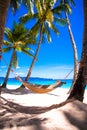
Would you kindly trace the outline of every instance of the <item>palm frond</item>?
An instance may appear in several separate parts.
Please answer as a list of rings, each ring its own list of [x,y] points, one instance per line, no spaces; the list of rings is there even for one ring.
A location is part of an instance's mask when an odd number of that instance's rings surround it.
[[[75,6],[76,6],[75,2],[73,1],[75,0],[70,0],[71,4]]]
[[[66,1],[62,0],[61,1],[61,3],[66,4],[72,5],[75,6],[77,5],[75,3],[74,0],[64,0]]]
[[[55,14],[60,15],[62,11],[62,5],[58,5],[58,6],[52,9],[52,12]]]
[[[17,46],[16,49],[17,50],[15,51],[22,52],[22,48],[19,46]]]
[[[67,4],[61,4],[59,5],[53,9],[52,8],[52,12],[58,15],[60,15],[62,11],[64,11],[68,13],[71,13],[72,11],[71,7]]]
[[[37,18],[38,16],[38,14],[37,13],[31,14],[29,11],[28,13],[20,17],[19,20],[21,23],[25,23],[30,20],[33,19]]]
[[[36,37],[36,35],[37,37],[40,29],[40,21],[38,21],[31,29],[29,33],[30,33],[34,36]]]
[[[6,48],[2,48],[2,52],[9,52],[12,48],[13,47],[8,47]]]
[[[20,23],[22,24],[17,24],[15,21],[13,26],[14,26],[13,32],[15,33],[12,33],[16,35],[17,33],[17,35],[20,34],[20,35],[26,33],[27,33],[28,29],[24,27],[24,24]]]
[[[28,29],[24,27],[25,26],[21,23],[22,24],[16,24],[14,21],[14,27],[12,31],[12,35],[15,43],[17,41],[21,41],[22,40],[23,42],[23,39],[27,38],[26,37],[26,35],[28,31]]]
[[[45,24],[44,32],[46,35],[48,42],[51,42],[51,38],[50,31],[48,25],[49,24]]]
[[[23,41],[27,44],[35,44],[36,42],[36,38],[34,37],[29,37],[27,38]]]
[[[35,56],[29,52],[26,48],[22,48],[22,52],[23,52],[29,56],[33,58]]]
[[[32,0],[21,0],[24,5],[28,8],[31,14],[33,14],[34,10],[34,1]]]
[[[4,40],[3,43],[4,46],[8,46],[12,43]]]
[[[40,0],[38,3],[38,0],[36,0],[36,6],[39,18],[41,18],[43,14],[43,7],[41,5]]]
[[[9,28],[5,28],[4,30],[4,34],[8,41],[13,42],[12,32]]]
[[[51,29],[58,35],[59,35],[59,33],[58,29],[54,26],[52,22],[49,22],[48,24]]]
[[[49,9],[48,8],[46,15],[46,20],[52,22],[54,19],[52,11]]]
[[[69,4],[64,4],[63,6],[63,10],[67,12],[68,13],[72,13],[72,10]]]
[[[10,3],[10,5],[14,14],[15,14],[17,9],[19,8],[19,4],[18,0],[11,0]]]
[[[62,18],[54,18],[54,21],[56,21],[56,23],[62,26],[65,26],[67,24],[67,20]]]

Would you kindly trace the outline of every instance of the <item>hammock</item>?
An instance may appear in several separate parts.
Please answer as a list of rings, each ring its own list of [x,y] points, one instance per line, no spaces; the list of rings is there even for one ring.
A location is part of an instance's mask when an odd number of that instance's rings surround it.
[[[32,91],[36,93],[42,94],[43,93],[47,93],[53,90],[58,87],[60,87],[64,84],[66,84],[66,82],[64,82],[60,81],[60,80],[55,83],[51,85],[44,85],[32,84],[22,80],[20,77],[21,76],[18,76],[14,73],[16,79],[20,81],[20,83],[21,81],[23,85]],[[64,78],[66,79],[73,70]],[[3,61],[7,64],[5,60]],[[13,72],[14,72],[12,69],[10,70]]]
[[[46,85],[32,84],[22,80],[19,76],[17,77],[15,78],[19,80],[20,80],[24,86],[31,90],[32,91],[36,93],[42,94],[43,93],[47,93],[53,90],[58,87],[60,87],[67,82],[58,81],[55,83],[51,85]]]

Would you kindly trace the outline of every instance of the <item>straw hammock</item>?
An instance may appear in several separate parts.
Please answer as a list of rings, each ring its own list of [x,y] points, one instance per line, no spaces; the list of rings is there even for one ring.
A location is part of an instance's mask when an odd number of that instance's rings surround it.
[[[38,94],[47,93],[53,90],[58,87],[61,87],[64,83],[65,85],[65,82],[59,81],[58,81],[55,83],[51,85],[46,85],[32,84],[22,80],[19,76],[15,78],[17,79],[21,82],[22,82],[23,85],[35,93],[40,93]]]
[[[59,80],[55,83],[51,85],[46,85],[32,84],[25,81],[23,81],[21,77],[16,75],[14,72],[15,71],[11,69],[11,70],[14,74],[16,79],[20,81],[20,83],[21,81],[23,85],[32,91],[36,93],[42,94],[43,93],[47,93],[53,90],[58,87],[60,87],[64,84],[66,84],[66,82],[63,82]],[[66,79],[73,70],[72,69],[70,73],[69,71],[69,74],[64,78]],[[6,65],[8,65],[5,59],[3,59]]]

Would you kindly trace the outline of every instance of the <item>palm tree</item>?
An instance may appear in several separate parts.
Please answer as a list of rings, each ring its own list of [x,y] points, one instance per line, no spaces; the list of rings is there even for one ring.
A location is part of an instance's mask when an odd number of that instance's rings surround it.
[[[4,30],[6,19],[9,7],[10,5],[14,14],[15,14],[17,9],[19,8],[19,3],[22,3],[24,1],[16,0],[0,0],[0,60],[2,58],[1,54],[2,56],[2,44],[3,40]]]
[[[78,72],[78,56],[77,49],[74,37],[72,31],[69,18],[68,15],[67,11],[66,13],[65,11],[65,15],[68,22],[67,22],[69,34],[71,39],[73,49],[74,55],[74,75],[72,84],[70,89],[68,93],[70,93],[70,91],[72,91],[74,85],[77,78]],[[74,1],[73,0],[71,1],[67,1],[66,3],[66,0],[64,0],[64,4],[70,4],[70,3],[74,5],[75,5]]]
[[[13,65],[15,67],[17,67],[17,61],[18,63],[17,56],[17,51],[22,52],[23,52],[28,55],[30,56],[34,56],[28,51],[32,50],[28,47],[28,43],[29,44],[35,43],[35,37],[34,39],[33,35],[29,34],[27,29],[22,25],[24,24],[18,24],[14,23],[14,26],[12,30],[8,29],[10,28],[5,28],[5,35],[8,41],[4,41],[3,44],[3,45],[7,47],[3,48],[2,47],[3,52],[7,52],[8,51],[13,50],[10,62],[8,68],[6,75],[6,76],[2,85],[2,87],[6,87],[6,86],[8,79],[12,66]]]
[[[33,14],[29,11],[28,14],[27,14],[22,17],[21,17],[20,21],[23,22],[25,22],[32,18],[37,18],[37,21],[35,25],[33,26],[35,27],[32,27],[31,31],[33,35],[38,36],[36,35],[40,33],[39,39],[40,37],[38,44],[34,58],[32,61],[32,62],[27,75],[25,79],[25,81],[29,81],[28,80],[30,77],[33,67],[38,55],[39,51],[42,41],[42,40],[44,36],[45,35],[46,35],[49,42],[51,42],[50,30],[48,29],[52,29],[56,34],[60,34],[59,33],[58,29],[54,26],[54,18],[53,14],[51,10],[51,6],[52,7],[50,2],[53,0],[50,0],[46,3],[45,1],[41,1],[41,3],[37,1],[36,1],[35,5],[36,4],[37,13]],[[64,19],[62,20],[61,18],[62,23],[65,23]],[[55,17],[56,21],[57,21],[60,19],[56,18]]]
[[[9,5],[10,5],[10,0],[3,0],[5,1],[1,0],[0,1],[0,58],[1,60],[2,50],[2,44],[4,32],[4,30],[6,19],[7,14]]]
[[[78,72],[78,56],[76,44],[74,38],[71,28],[70,21],[68,17],[68,14],[66,12],[66,18],[68,22],[67,23],[70,36],[72,44],[74,55],[74,74],[72,84],[70,89],[68,93],[70,93],[70,91],[72,91],[74,85],[77,78]]]
[[[72,45],[73,49],[74,57],[74,74],[73,81],[71,87],[71,88],[68,93],[73,89],[73,86],[77,78],[78,70],[78,57],[76,45],[72,31],[69,18],[68,15],[68,13],[69,15],[72,11],[70,7],[70,4],[75,6],[74,0],[60,0],[60,9],[64,11],[65,13],[65,15],[67,22],[68,29],[71,40]],[[53,10],[54,12],[55,10],[56,15],[58,13],[57,10],[58,7]]]
[[[84,97],[84,94],[85,88],[87,84],[87,0],[84,0],[84,32],[83,41],[82,54],[80,64],[79,70],[76,82],[75,83],[72,91],[71,91],[69,96],[68,99],[74,98],[78,100],[83,101]]]

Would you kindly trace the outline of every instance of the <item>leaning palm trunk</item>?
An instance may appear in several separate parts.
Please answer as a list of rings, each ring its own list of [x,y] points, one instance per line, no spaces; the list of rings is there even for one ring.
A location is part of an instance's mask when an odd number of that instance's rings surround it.
[[[2,44],[4,32],[4,28],[6,20],[7,12],[8,12],[8,8],[10,4],[10,0],[0,0],[0,57],[1,59],[2,48]]]
[[[40,48],[42,41],[43,28],[43,24],[41,27],[40,34],[40,40],[39,40],[36,52],[32,62],[27,75],[25,79],[25,81],[29,81],[28,80],[30,77],[32,70],[34,66],[34,64],[37,58]]]
[[[74,85],[73,89],[70,94],[68,98],[68,99],[73,98],[77,99],[81,101],[83,101],[84,97],[85,88],[87,83],[87,0],[84,0],[84,33],[83,42],[82,55],[80,65],[78,74],[77,79]]]
[[[13,52],[10,62],[9,67],[8,65],[8,69],[6,75],[6,76],[2,85],[3,88],[7,88],[6,87],[8,79],[12,66],[12,64],[15,52],[15,48],[13,51]]]
[[[71,28],[70,23],[68,16],[68,15],[69,14],[65,13],[66,14],[66,18],[68,23],[68,29],[70,36],[72,44],[74,55],[74,75],[72,84],[70,89],[68,93],[70,93],[73,89],[73,87],[77,78],[78,72],[78,57],[76,45],[73,35]]]

